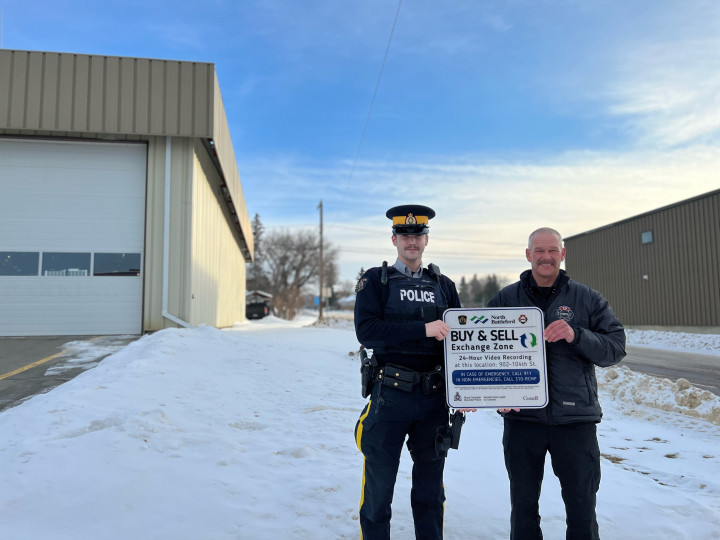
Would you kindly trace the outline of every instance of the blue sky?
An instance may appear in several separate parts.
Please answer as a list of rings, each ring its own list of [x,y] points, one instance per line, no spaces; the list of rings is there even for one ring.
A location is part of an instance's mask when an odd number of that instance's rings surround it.
[[[215,64],[250,215],[258,213],[269,230],[318,226],[318,201],[323,200],[325,237],[340,249],[341,279],[353,281],[359,269],[395,259],[385,210],[399,203],[427,204],[436,210],[424,263],[435,262],[450,278],[497,273],[511,281],[528,265],[523,253],[528,233],[539,226],[553,226],[568,236],[720,188],[720,3],[714,0],[457,0],[445,3],[421,0],[381,0],[279,0],[116,2],[1,0],[4,48],[211,62]],[[389,49],[388,40],[398,15]]]

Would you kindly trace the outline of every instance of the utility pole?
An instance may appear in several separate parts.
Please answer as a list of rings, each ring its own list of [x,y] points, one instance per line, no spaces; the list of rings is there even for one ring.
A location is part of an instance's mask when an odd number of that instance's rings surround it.
[[[324,300],[323,296],[324,276],[323,242],[323,205],[322,200],[319,203],[318,207],[320,215],[319,244],[320,249],[319,254],[319,311],[318,320],[321,321],[323,317],[323,306]]]

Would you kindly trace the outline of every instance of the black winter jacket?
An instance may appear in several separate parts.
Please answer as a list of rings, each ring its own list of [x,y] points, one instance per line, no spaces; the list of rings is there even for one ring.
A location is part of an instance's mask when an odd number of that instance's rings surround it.
[[[549,297],[545,302],[539,297],[531,271],[527,270],[521,274],[519,281],[501,290],[489,303],[487,307],[511,307],[536,306],[543,309],[545,326],[562,317],[575,330],[575,339],[571,344],[563,340],[553,343],[545,343],[546,350],[548,385],[548,405],[541,409],[523,409],[503,414],[507,418],[531,421],[554,425],[578,422],[599,422],[602,416],[602,410],[598,400],[595,366],[606,367],[616,364],[625,356],[625,333],[623,327],[602,295],[585,285],[570,280],[565,271],[561,270]]]

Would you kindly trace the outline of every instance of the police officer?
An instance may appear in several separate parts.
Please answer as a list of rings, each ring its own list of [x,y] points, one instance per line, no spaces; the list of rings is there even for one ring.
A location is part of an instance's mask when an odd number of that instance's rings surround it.
[[[355,431],[357,445],[364,456],[363,478],[359,517],[363,540],[390,539],[391,503],[403,444],[407,435],[407,446],[413,461],[411,502],[416,539],[441,539],[443,534],[443,505],[445,498],[443,484],[444,454],[435,448],[438,429],[448,428],[448,410],[444,393],[443,356],[443,341],[450,329],[441,319],[444,309],[461,307],[454,282],[441,274],[436,266],[422,267],[422,255],[428,243],[429,221],[436,215],[432,209],[421,205],[403,205],[389,209],[385,215],[393,221],[392,242],[398,253],[395,265],[370,268],[360,279],[356,288],[355,325],[358,341],[367,349],[372,349],[376,369],[373,374],[370,398],[357,423]]]

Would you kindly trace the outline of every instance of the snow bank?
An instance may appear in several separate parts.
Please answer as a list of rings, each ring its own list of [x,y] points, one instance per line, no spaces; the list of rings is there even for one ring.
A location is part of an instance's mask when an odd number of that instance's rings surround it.
[[[626,414],[633,415],[633,410],[642,405],[705,420],[720,426],[720,397],[708,391],[699,389],[693,386],[685,379],[678,379],[677,383],[664,378],[649,376],[619,365],[611,368],[596,370],[601,398],[601,403],[609,399],[615,401],[618,407]]]

